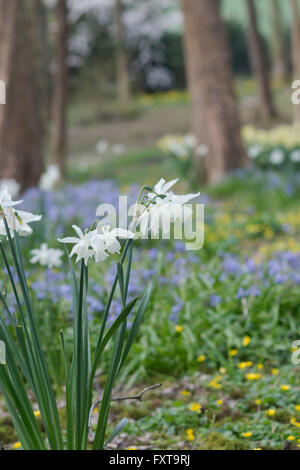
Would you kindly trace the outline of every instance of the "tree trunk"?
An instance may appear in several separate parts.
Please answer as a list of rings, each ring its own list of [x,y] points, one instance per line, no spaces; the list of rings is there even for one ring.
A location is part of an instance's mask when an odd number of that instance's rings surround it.
[[[126,47],[126,38],[125,29],[123,21],[123,7],[122,0],[116,0],[116,20],[117,42],[117,76],[118,96],[118,100],[121,108],[126,109],[130,102],[130,81],[129,77],[127,60]]]
[[[249,19],[249,40],[248,38],[250,56],[253,72],[256,78],[258,88],[260,111],[262,119],[268,119],[275,116],[275,109],[273,103],[267,66],[267,62],[264,49],[263,41],[258,29],[256,10],[254,0],[246,0]]]
[[[300,24],[299,11],[298,4],[296,0],[291,0],[292,27],[292,52],[293,72],[293,76],[294,80],[300,80]],[[294,123],[300,122],[300,105],[293,105],[294,115]]]
[[[67,0],[57,0],[57,37],[56,42],[57,60],[55,77],[54,82],[52,119],[53,117],[52,142],[52,163],[59,167],[61,175],[64,176],[66,171],[67,137],[66,109],[67,105],[68,87],[68,26],[67,17],[68,15]]]
[[[207,144],[209,150],[204,159],[206,178],[209,182],[219,182],[227,172],[243,166],[246,161],[245,151],[241,139],[239,113],[233,90],[233,82],[230,61],[229,46],[224,27],[220,15],[220,0],[181,0],[185,19],[185,31],[184,38],[186,54],[186,67],[192,103],[192,110],[193,130],[199,144]],[[199,161],[194,164],[199,165]]]
[[[20,183],[23,189],[36,184],[39,180],[42,170],[42,157],[40,129],[36,99],[36,87],[34,73],[34,67],[33,46],[28,11],[27,0],[20,2],[16,0],[0,0],[0,79],[6,83],[7,90],[6,105],[0,105],[0,179],[7,178],[14,178]]]
[[[289,75],[288,70],[288,66],[285,53],[284,35],[281,6],[279,0],[271,0],[270,6],[271,10],[272,26],[272,38],[271,42],[272,50],[273,63],[272,72],[274,78],[282,80],[287,80]]]

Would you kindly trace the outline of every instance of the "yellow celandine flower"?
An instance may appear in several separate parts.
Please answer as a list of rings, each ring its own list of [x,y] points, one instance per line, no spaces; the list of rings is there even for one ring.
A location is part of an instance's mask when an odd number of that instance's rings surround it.
[[[251,341],[251,338],[249,336],[245,336],[242,341],[242,345],[245,347],[249,345]]]
[[[180,325],[176,325],[175,327],[175,331],[179,333],[181,333],[183,331],[183,327]]]
[[[200,413],[201,413],[202,409],[202,405],[198,403],[191,403],[189,406],[189,410],[193,412]]]
[[[129,447],[125,450],[137,450],[137,448],[135,447]]]
[[[220,406],[223,404],[223,400],[221,399],[220,399],[216,401],[216,403],[219,407]]]
[[[191,392],[187,390],[182,390],[181,393],[183,396],[190,396],[191,394]]]
[[[260,404],[261,406],[261,400],[260,399],[256,399],[255,402],[255,404],[259,406]]]
[[[276,409],[272,408],[268,409],[266,412],[267,416],[270,416],[271,417],[275,415],[276,413]]]
[[[290,390],[290,385],[281,385],[280,387],[282,391],[286,391]]]
[[[13,444],[12,447],[13,449],[17,449],[21,448],[21,443],[19,442],[17,442]]]
[[[250,361],[246,361],[244,362],[240,362],[238,365],[238,366],[240,369],[244,369],[248,367],[250,367],[254,364]]]
[[[193,429],[190,428],[186,430],[186,432],[188,440],[194,440],[195,438]]]
[[[271,371],[272,375],[275,375],[273,376],[278,375],[279,371],[279,369],[273,368]]]
[[[288,441],[294,441],[295,439],[295,437],[291,435],[286,438]]]
[[[200,362],[204,362],[206,359],[206,357],[203,353],[201,356],[200,354],[197,358],[197,361]]]
[[[257,368],[260,370],[262,370],[264,366],[262,363],[258,363],[260,364],[257,364]]]
[[[237,355],[238,354],[238,350],[237,349],[233,349],[229,351],[229,356],[233,357]]]
[[[262,376],[262,374],[258,373],[247,373],[249,374],[245,374],[247,375],[245,376],[247,380],[251,381],[255,380],[259,380]]]
[[[252,436],[252,432],[244,432],[243,434],[242,432],[242,437],[243,437],[247,438]]]
[[[225,375],[227,371],[225,367],[220,367],[219,370],[220,373],[224,375],[224,373]]]
[[[218,389],[222,388],[222,385],[218,382],[223,378],[220,376],[216,376],[209,384],[210,387],[213,388]]]
[[[40,417],[41,415],[40,411],[38,410],[34,411],[35,418],[36,417]]]
[[[300,411],[300,405],[295,405],[295,407],[296,411]]]
[[[297,421],[295,417],[293,417],[290,419],[290,423],[295,426],[299,428],[300,428],[300,422]]]

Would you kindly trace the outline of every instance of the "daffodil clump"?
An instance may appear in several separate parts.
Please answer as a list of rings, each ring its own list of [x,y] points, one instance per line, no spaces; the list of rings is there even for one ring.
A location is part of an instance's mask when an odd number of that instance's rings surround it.
[[[247,147],[248,156],[256,166],[264,168],[277,168],[288,167],[294,169],[300,169],[300,147],[299,126],[295,125],[294,126],[282,125],[269,130],[256,129],[255,127],[249,126],[244,127],[242,134]]]
[[[0,386],[19,441],[14,444],[13,448],[41,450],[50,449],[84,450],[90,446],[94,449],[104,449],[128,423],[124,418],[110,434],[106,434],[112,393],[144,317],[151,295],[151,281],[142,296],[128,299],[134,243],[138,228],[144,236],[171,230],[163,223],[165,216],[172,224],[192,216],[191,209],[184,210],[184,205],[198,195],[176,195],[171,189],[178,180],[167,182],[162,179],[152,188],[143,187],[140,192],[130,229],[112,227],[96,219],[90,229],[83,230],[77,225],[72,226],[77,236],[58,238],[65,250],[50,247],[45,243],[31,251],[31,263],[50,269],[61,267],[64,251],[68,257],[73,299],[71,312],[73,332],[71,340],[66,343],[64,329],[55,333],[61,337],[61,346],[65,375],[66,427],[62,427],[55,391],[61,386],[54,383],[47,364],[47,350],[41,340],[40,326],[37,321],[28,275],[25,271],[20,236],[32,235],[33,230],[29,223],[41,221],[41,216],[22,211],[18,207],[23,201],[13,201],[7,186],[0,192],[0,249],[7,278],[5,283],[10,284],[16,307],[12,312],[3,289],[0,293],[3,309],[0,319],[0,338],[6,348],[6,363],[0,365]],[[89,270],[91,263],[101,264],[113,255],[119,256],[115,277],[109,291],[101,323],[97,332],[91,335],[88,308],[88,295],[90,283]],[[95,375],[108,344],[111,354],[102,397],[100,403],[95,433],[92,429],[90,412],[95,409],[93,399]],[[49,191],[59,180],[55,168],[51,168],[42,180],[43,191]],[[113,321],[108,321],[117,288],[121,295],[121,310]],[[79,274],[72,261],[74,255],[79,266]],[[125,246],[120,245],[122,238],[126,240]],[[33,397],[35,405],[31,403],[29,396]],[[131,323],[127,321],[131,314]],[[67,248],[72,245],[70,253]]]

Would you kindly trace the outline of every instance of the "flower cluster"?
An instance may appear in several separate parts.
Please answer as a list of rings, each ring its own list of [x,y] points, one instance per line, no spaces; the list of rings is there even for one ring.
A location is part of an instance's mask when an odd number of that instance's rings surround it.
[[[260,130],[250,126],[246,126],[243,130],[243,135],[247,148],[247,152],[250,159],[257,165],[264,168],[273,168],[285,166],[300,168],[300,150],[299,127],[295,126],[280,126],[270,130]]]
[[[6,186],[0,194],[0,214],[1,218],[0,223],[0,235],[6,235],[6,226],[5,221],[6,221],[12,237],[13,237],[15,231],[19,233],[19,235],[24,236],[30,235],[32,232],[32,228],[28,224],[35,221],[39,221],[42,216],[32,214],[32,213],[16,210],[14,207],[22,203],[24,201],[13,201],[11,196],[8,191]]]

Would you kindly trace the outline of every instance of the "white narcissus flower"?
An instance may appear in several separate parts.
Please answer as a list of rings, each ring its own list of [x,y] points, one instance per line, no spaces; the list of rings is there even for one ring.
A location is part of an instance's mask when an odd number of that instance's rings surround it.
[[[41,220],[42,216],[38,215],[35,215],[31,213],[14,209],[14,206],[18,205],[23,201],[12,201],[11,196],[6,188],[0,193],[0,211],[2,211],[2,215],[2,220],[0,220],[0,235],[7,235],[6,230],[5,223],[3,217],[4,216],[7,222],[9,228],[11,232],[12,238],[14,235],[14,231],[18,232],[20,236],[26,236],[32,234],[32,228],[28,224],[32,222]]]
[[[49,165],[46,170],[46,171],[41,177],[40,181],[39,186],[42,191],[51,191],[55,186],[60,179],[61,175],[60,176],[60,171],[57,165]]]
[[[6,188],[11,197],[15,197],[19,194],[20,190],[20,186],[17,182],[17,181],[12,178],[10,179],[6,179],[0,180],[0,193]]]
[[[32,256],[30,262],[33,264],[39,263],[42,266],[46,266],[49,268],[60,267],[62,264],[61,256],[62,257],[64,253],[62,250],[58,249],[49,248],[47,244],[43,243],[39,249],[34,249],[30,252]]]
[[[145,205],[145,208],[139,219],[140,229],[143,236],[147,235],[148,231],[155,236],[157,236],[161,228],[164,235],[169,235],[171,223],[178,221],[185,222],[192,214],[192,209],[183,206],[193,199],[199,196],[200,193],[183,195],[175,195],[170,189],[179,180],[177,179],[167,182],[162,178],[154,187],[154,193],[148,193],[148,200]]]
[[[82,259],[87,266],[88,260],[95,254],[92,248],[90,243],[93,236],[94,232],[83,233],[81,229],[77,225],[72,225],[73,229],[75,230],[79,237],[69,237],[62,239],[58,239],[59,242],[69,244],[75,244],[70,254],[70,258],[75,255],[77,256],[76,263],[77,263]]]
[[[63,239],[59,239],[60,242],[65,243],[70,243],[75,244],[69,256],[77,255],[77,262],[83,259],[86,265],[88,264],[88,260],[93,257],[97,263],[106,260],[109,256],[109,254],[119,253],[121,246],[117,238],[121,238],[130,239],[135,237],[134,233],[126,230],[117,228],[111,229],[109,225],[103,225],[99,223],[96,230],[94,230],[84,233],[82,231],[78,226],[72,226],[79,236],[79,238],[73,237]]]

